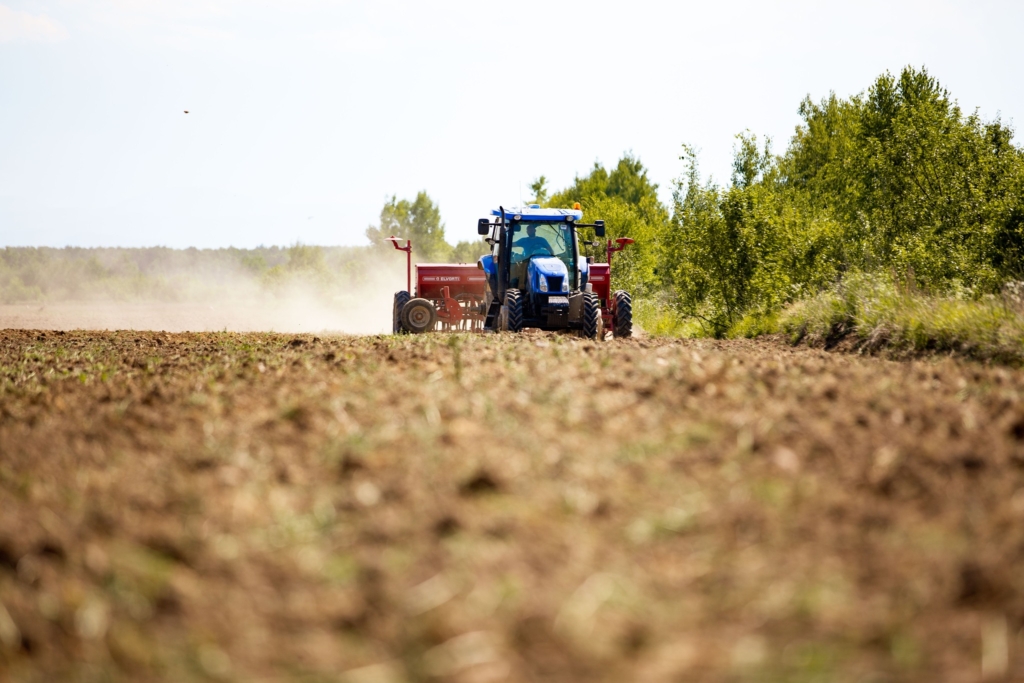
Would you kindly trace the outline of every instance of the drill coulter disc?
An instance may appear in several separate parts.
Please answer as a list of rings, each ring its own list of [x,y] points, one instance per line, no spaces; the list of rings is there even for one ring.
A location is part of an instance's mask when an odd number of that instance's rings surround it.
[[[468,293],[462,293],[455,296],[462,310],[462,319],[455,329],[462,331],[476,331],[482,329],[484,316],[481,312],[483,302],[483,298],[474,294]]]

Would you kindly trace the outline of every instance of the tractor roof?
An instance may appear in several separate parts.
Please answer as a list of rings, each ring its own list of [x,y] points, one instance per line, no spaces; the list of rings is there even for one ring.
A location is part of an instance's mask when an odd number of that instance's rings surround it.
[[[507,221],[513,219],[517,216],[521,216],[523,220],[546,221],[561,221],[565,220],[567,216],[573,217],[573,220],[578,221],[582,219],[583,214],[581,210],[575,209],[541,208],[537,205],[533,205],[526,207],[514,207],[505,209],[505,217]],[[495,216],[500,216],[501,212],[498,208],[490,212]]]

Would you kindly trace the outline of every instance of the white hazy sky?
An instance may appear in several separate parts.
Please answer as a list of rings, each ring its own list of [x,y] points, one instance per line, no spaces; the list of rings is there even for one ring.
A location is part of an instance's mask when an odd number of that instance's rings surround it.
[[[388,196],[410,197],[423,188],[440,204],[450,242],[473,237],[475,219],[500,203],[518,203],[519,189],[543,173],[557,189],[598,162],[611,166],[628,150],[645,162],[667,201],[680,170],[680,143],[697,145],[704,172],[727,180],[734,135],[746,129],[772,137],[782,149],[797,123],[801,98],[861,92],[883,71],[925,65],[969,111],[978,108],[984,117],[1024,122],[1024,2],[991,0],[859,1],[855,2],[738,0],[690,2],[521,0],[509,3],[286,0],[0,0],[0,245],[252,247],[261,244],[359,244]]]

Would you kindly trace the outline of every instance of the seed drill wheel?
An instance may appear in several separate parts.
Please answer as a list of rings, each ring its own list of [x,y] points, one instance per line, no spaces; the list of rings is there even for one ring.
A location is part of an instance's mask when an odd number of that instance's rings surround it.
[[[631,298],[629,294],[622,290],[617,290],[613,295],[615,304],[614,315],[614,325],[613,336],[616,338],[629,338],[632,334],[632,319]]]
[[[393,334],[398,334],[408,331],[403,328],[401,314],[405,304],[409,302],[411,298],[409,292],[404,290],[395,293],[393,307]]]
[[[437,312],[434,306],[429,300],[421,298],[414,298],[407,302],[401,311],[401,321],[404,329],[417,334],[432,331],[437,321]]]

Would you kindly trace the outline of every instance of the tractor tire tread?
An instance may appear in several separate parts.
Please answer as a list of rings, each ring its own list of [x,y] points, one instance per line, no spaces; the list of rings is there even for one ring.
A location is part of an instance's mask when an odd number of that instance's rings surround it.
[[[595,292],[585,292],[583,304],[583,324],[582,335],[584,338],[596,340],[598,337],[602,315],[601,311],[600,300]]]
[[[523,306],[522,295],[518,289],[509,289],[506,293],[505,301],[507,312],[507,331],[512,332],[520,332],[523,327]]]
[[[632,322],[632,308],[631,297],[629,293],[622,290],[618,290],[614,293],[615,307],[614,325],[613,336],[616,338],[630,338],[632,334],[633,323]]]

